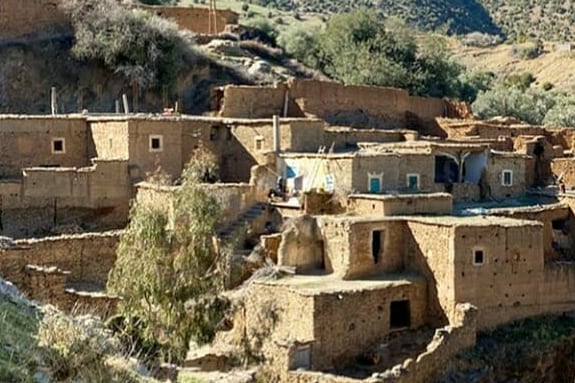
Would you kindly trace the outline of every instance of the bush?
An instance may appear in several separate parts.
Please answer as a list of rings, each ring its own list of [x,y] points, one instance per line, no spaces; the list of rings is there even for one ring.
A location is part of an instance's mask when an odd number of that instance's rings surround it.
[[[115,72],[123,75],[132,82],[138,84],[143,88],[166,85],[175,86],[178,74],[186,61],[194,55],[189,40],[182,35],[174,23],[142,10],[125,8],[114,0],[64,0],[62,7],[70,16],[75,32],[75,43],[72,50],[75,57],[82,60],[97,60]]]
[[[54,381],[116,382],[122,383],[153,382],[137,373],[137,365],[123,357],[120,352],[120,344],[103,325],[98,319],[87,316],[72,318],[52,308],[46,308],[38,333],[38,345],[40,349],[39,360]]]
[[[543,42],[539,40],[535,42],[530,42],[522,44],[517,44],[513,45],[511,52],[514,57],[519,58],[525,60],[533,59],[539,57],[543,52]]]

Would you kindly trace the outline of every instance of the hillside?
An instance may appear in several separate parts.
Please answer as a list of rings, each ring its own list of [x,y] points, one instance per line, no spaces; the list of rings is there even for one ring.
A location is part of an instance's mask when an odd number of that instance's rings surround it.
[[[531,73],[536,79],[534,86],[541,86],[546,83],[552,83],[554,90],[572,92],[575,88],[575,66],[573,66],[573,55],[565,52],[554,51],[552,44],[547,44],[543,54],[535,59],[523,60],[516,57],[512,54],[513,46],[509,44],[502,44],[494,47],[486,48],[465,47],[453,38],[451,49],[453,58],[464,65],[471,71],[486,71],[495,73],[500,78],[512,74]]]
[[[543,0],[360,0],[251,0],[247,1],[237,0],[225,0],[218,3],[221,8],[233,3],[243,4],[248,3],[252,6],[262,6],[278,10],[296,12],[301,14],[312,13],[329,14],[347,12],[359,7],[367,7],[377,10],[381,15],[398,17],[406,20],[412,25],[424,30],[433,30],[444,31],[450,34],[463,34],[476,31],[492,34],[506,35],[509,39],[518,41],[537,38],[550,41],[575,41],[575,1]]]

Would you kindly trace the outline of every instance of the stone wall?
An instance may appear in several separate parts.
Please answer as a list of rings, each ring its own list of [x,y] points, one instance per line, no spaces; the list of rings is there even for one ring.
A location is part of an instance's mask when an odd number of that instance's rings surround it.
[[[23,116],[0,116],[0,153],[2,153],[2,162],[0,166],[0,178],[20,178],[24,167],[80,167],[89,165],[89,159],[94,152],[94,148],[89,135],[85,118],[79,117],[24,116]],[[62,151],[54,151],[54,140],[63,140]]]
[[[12,39],[29,35],[35,35],[41,32],[49,33],[60,32],[67,29],[68,23],[68,19],[58,8],[60,0],[4,0],[0,2],[0,40],[5,39]]]
[[[111,232],[69,235],[39,239],[16,240],[16,248],[9,248],[0,251],[0,276],[20,287],[26,285],[26,265],[36,265],[42,267],[53,267],[70,273],[66,283],[81,284],[102,288],[107,280],[108,274],[116,259],[115,253],[121,232],[117,231]]]
[[[209,8],[191,7],[146,6],[140,5],[139,7],[149,11],[159,16],[170,19],[177,23],[179,27],[199,34],[219,34],[225,30],[226,25],[231,24],[238,24],[239,18],[238,14],[228,9],[217,9],[215,15],[210,15]],[[210,17],[212,18],[210,22]]]

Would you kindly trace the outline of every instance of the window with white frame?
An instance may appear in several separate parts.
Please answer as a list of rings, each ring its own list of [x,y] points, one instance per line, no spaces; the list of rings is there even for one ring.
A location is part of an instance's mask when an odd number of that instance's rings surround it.
[[[51,152],[54,154],[63,154],[66,152],[65,139],[66,138],[54,138],[52,139],[51,148]]]
[[[420,175],[417,173],[408,173],[406,177],[406,185],[408,189],[412,191],[416,191],[419,190],[420,186]]]
[[[368,171],[368,184],[367,186],[369,193],[380,193],[382,190],[383,173],[369,173]]]
[[[162,152],[163,150],[163,136],[161,135],[150,135],[149,138],[149,151],[152,152]]]
[[[513,184],[513,171],[508,169],[506,169],[502,171],[501,176],[501,184],[504,186],[512,186]]]
[[[473,259],[473,265],[476,266],[480,266],[484,264],[485,262],[485,250],[482,248],[474,248],[472,253]]]

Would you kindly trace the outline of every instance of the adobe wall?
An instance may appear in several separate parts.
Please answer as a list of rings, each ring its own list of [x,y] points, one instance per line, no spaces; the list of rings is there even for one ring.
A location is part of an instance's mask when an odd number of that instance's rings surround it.
[[[374,378],[380,383],[426,383],[434,381],[450,362],[453,357],[462,351],[475,345],[476,339],[476,321],[477,309],[469,304],[460,304],[456,306],[454,322],[446,326],[436,330],[433,340],[428,345],[426,350],[415,358],[404,361],[399,371],[394,370],[378,373]],[[365,379],[356,379],[348,377],[309,371],[290,371],[285,381],[289,383],[315,383],[320,381],[327,383],[355,383],[371,381],[371,378]]]
[[[200,34],[219,34],[225,30],[226,25],[231,24],[238,24],[239,19],[239,15],[229,9],[216,9],[216,16],[215,25],[212,25],[210,31],[210,12],[209,8],[191,7],[187,7],[181,6],[177,7],[163,6],[151,6],[139,5],[139,8],[149,11],[159,16],[170,19],[177,23],[180,28],[185,29]],[[213,23],[213,15],[211,15]]]
[[[409,96],[408,91],[392,88],[361,86],[347,86],[333,82],[326,82],[314,80],[307,80],[291,79],[289,83],[289,96],[305,115],[324,119],[332,124],[337,124],[338,120],[343,121],[348,120],[352,114],[361,114],[364,118],[386,121],[398,127],[406,126],[405,113],[410,112],[425,120],[443,116],[445,112],[445,106],[443,100],[439,99],[415,97]]]
[[[384,342],[392,330],[390,322],[390,302],[408,300],[410,305],[410,329],[416,329],[427,323],[426,282],[422,279],[415,279],[408,282],[399,281],[394,285],[379,288],[350,290],[329,293],[325,292],[314,296],[314,340],[311,353],[312,370],[327,370],[342,367],[349,363],[353,363],[357,356]]]
[[[451,215],[453,206],[453,198],[451,194],[445,193],[434,193],[432,194],[404,194],[390,195],[364,194],[350,195],[348,198],[348,212],[359,215],[375,215],[382,216],[428,214],[445,215]]]
[[[487,181],[489,185],[491,194],[495,198],[500,199],[520,196],[524,194],[527,187],[532,185],[528,183],[527,176],[529,172],[529,167],[534,166],[531,157],[519,155],[492,154],[488,159],[487,172]],[[502,185],[502,170],[511,170],[513,173],[511,186],[506,186]]]
[[[452,227],[413,221],[408,221],[403,242],[407,249],[405,264],[406,269],[416,272],[427,280],[429,322],[438,325],[444,325],[449,322],[453,322],[455,317],[454,309],[456,304],[455,295],[455,273],[454,262],[455,252],[453,243],[454,231]]]
[[[83,226],[84,229],[93,230],[109,229],[122,227],[127,223],[131,193],[128,175],[128,169],[126,161],[105,161],[96,159],[93,166],[85,168],[33,168],[25,169],[23,179],[0,183],[0,234],[15,237],[23,237],[45,235],[59,226],[66,225]]]
[[[357,129],[342,127],[327,127],[324,134],[325,138],[324,142],[326,147],[330,147],[333,145],[336,150],[342,150],[356,147],[359,142],[372,142],[377,143],[410,141],[418,138],[418,133],[414,131],[396,130],[366,129]]]
[[[202,184],[201,188],[206,191],[209,195],[217,199],[222,210],[223,217],[222,221],[228,223],[237,219],[242,213],[246,211],[258,202],[262,202],[267,201],[267,196],[258,194],[254,186],[247,184],[221,184]],[[137,192],[136,199],[138,203],[151,206],[165,211],[169,211],[173,218],[173,200],[179,187],[175,186],[162,186],[146,182],[137,184]]]
[[[322,119],[333,125],[386,128],[397,127],[403,128],[407,126],[406,113],[411,113],[423,120],[444,116],[447,110],[445,102],[441,99],[415,97],[409,96],[408,92],[400,89],[363,86],[348,86],[333,82],[292,79],[285,83],[271,87],[239,86],[226,86],[220,90],[221,103],[219,107],[219,116],[242,118],[268,118],[274,115],[297,117],[307,116]]]
[[[554,158],[551,163],[551,168],[552,172],[555,177],[561,177],[562,181],[569,190],[575,186],[575,158]]]
[[[328,156],[315,154],[287,154],[281,156],[278,162],[278,170],[285,169],[288,173],[292,173],[297,177],[301,177],[300,188],[308,186],[314,188],[326,190],[328,177],[332,177],[334,189],[344,191],[354,191],[353,178],[353,169],[354,157],[351,155],[332,155]],[[288,189],[293,187],[294,182],[294,178],[287,178]]]
[[[541,207],[512,208],[506,209],[490,209],[489,214],[494,215],[520,219],[537,221],[543,223],[543,242],[545,262],[551,261],[561,256],[554,248],[554,242],[561,242],[562,245],[567,245],[564,241],[574,238],[575,224],[571,210],[569,206],[565,204],[557,204],[553,205],[545,205]],[[563,230],[553,230],[553,221],[556,220],[565,221],[566,225]],[[564,250],[569,250],[573,245],[572,240],[568,244],[569,246]],[[567,238],[559,238],[565,236]]]
[[[26,280],[26,265],[32,265],[47,267],[54,266],[59,269],[70,272],[66,282],[94,285],[104,287],[108,277],[108,273],[113,266],[116,259],[115,251],[120,237],[121,231],[72,235],[67,235],[37,239],[16,240],[17,247],[13,248],[0,250],[0,276],[18,286],[25,286]]]
[[[66,28],[68,23],[68,18],[58,8],[59,0],[3,0],[0,4],[0,40],[5,39],[12,39],[38,33],[44,31],[48,32],[53,31],[60,31]]]
[[[78,117],[22,116],[0,116],[0,152],[3,160],[0,166],[0,178],[21,178],[22,168],[42,166],[80,167],[89,165],[89,160],[94,152],[93,144],[84,118]],[[65,140],[63,153],[53,153],[52,139],[61,138]]]
[[[31,265],[27,265],[25,269],[25,278],[24,285],[20,287],[27,297],[33,300],[38,301],[44,304],[50,304],[55,306],[64,311],[78,315],[88,314],[93,315],[97,315],[103,318],[107,318],[115,313],[119,297],[107,295],[103,293],[89,292],[79,292],[66,286],[70,272],[64,271],[55,267],[44,267]]]
[[[223,88],[223,96],[219,111],[219,116],[223,117],[240,118],[272,118],[273,115],[284,116],[286,92],[288,88],[286,84],[277,84],[273,86],[248,86],[228,85]],[[287,116],[301,117],[301,113],[294,116],[293,113]]]
[[[96,121],[89,123],[89,126],[95,147],[96,157],[103,159],[120,159],[129,160],[129,150],[128,121]]]
[[[368,154],[363,154],[355,157],[353,164],[353,190],[359,193],[364,193],[369,192],[369,174],[381,174],[382,178],[381,186],[383,191],[403,191],[407,190],[407,175],[412,173],[419,174],[419,190],[430,192],[442,191],[443,186],[435,184],[434,180],[435,168],[435,164],[432,157],[428,152],[403,154],[404,153],[393,154],[384,154],[380,153]]]
[[[477,323],[478,328],[489,328],[524,316],[523,309],[531,311],[540,304],[539,288],[543,282],[542,275],[544,265],[543,250],[543,227],[539,222],[519,221],[517,225],[509,226],[492,225],[488,226],[459,226],[455,228],[454,243],[454,266],[455,302],[469,302],[479,308]],[[474,250],[482,250],[484,255],[484,264],[474,265]]]
[[[324,240],[324,262],[326,271],[342,279],[355,279],[381,273],[391,273],[398,272],[403,269],[404,255],[404,224],[399,221],[375,219],[354,219],[350,217],[334,217],[324,216],[318,218],[319,229]],[[376,261],[372,252],[372,235],[373,231],[382,231],[381,248]]]

